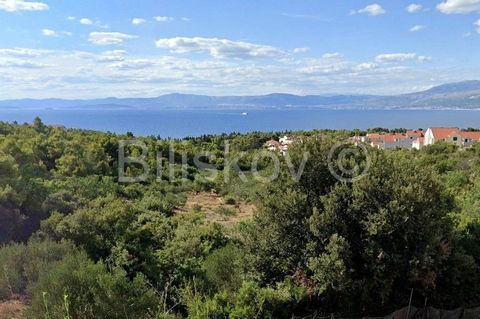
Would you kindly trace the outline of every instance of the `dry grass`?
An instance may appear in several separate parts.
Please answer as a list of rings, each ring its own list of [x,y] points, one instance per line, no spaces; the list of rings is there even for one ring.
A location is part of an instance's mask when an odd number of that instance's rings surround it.
[[[25,314],[27,307],[27,301],[20,298],[19,299],[4,301],[5,302],[0,302],[0,319],[23,319],[27,318]]]
[[[255,205],[240,201],[239,201],[234,205],[230,205],[226,204],[224,198],[214,193],[202,192],[198,193],[190,193],[185,205],[177,210],[178,214],[190,212],[196,207],[201,207],[201,212],[205,214],[207,220],[213,222],[218,223],[229,228],[241,221],[247,220],[251,218],[255,209]],[[235,212],[235,215],[230,215],[220,214],[219,211],[223,208]]]

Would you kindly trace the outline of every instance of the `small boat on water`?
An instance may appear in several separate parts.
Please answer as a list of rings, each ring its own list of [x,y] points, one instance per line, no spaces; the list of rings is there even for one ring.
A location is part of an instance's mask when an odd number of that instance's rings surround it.
[[[242,116],[247,116],[249,114],[246,112],[242,112]]]

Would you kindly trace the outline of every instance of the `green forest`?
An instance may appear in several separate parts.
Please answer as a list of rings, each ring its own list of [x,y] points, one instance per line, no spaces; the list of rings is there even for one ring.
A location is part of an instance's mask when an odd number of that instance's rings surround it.
[[[27,301],[25,318],[59,319],[116,318],[166,319],[171,318],[301,318],[314,315],[345,317],[382,316],[408,305],[411,292],[413,305],[427,305],[445,309],[480,306],[480,144],[464,150],[441,142],[418,150],[368,150],[368,172],[361,178],[348,183],[334,177],[329,168],[329,152],[336,143],[347,140],[360,131],[321,131],[293,132],[303,140],[291,148],[287,156],[279,156],[280,175],[272,181],[253,175],[252,164],[259,176],[270,176],[276,164],[269,156],[261,155],[266,141],[280,137],[281,133],[230,134],[180,139],[164,139],[154,136],[140,137],[46,125],[38,117],[32,124],[0,123],[0,302],[20,298]],[[135,138],[149,147],[145,161],[152,168],[148,179],[134,183],[119,183],[119,142]],[[218,211],[227,219],[235,217],[235,206],[246,202],[256,207],[251,217],[239,220],[228,227],[205,217],[204,207],[195,204],[188,212],[179,213],[191,194],[216,194],[232,207]],[[354,169],[365,168],[365,159],[354,154],[340,164]],[[298,179],[292,178],[290,163],[298,170],[307,152],[309,156]],[[125,174],[136,176],[143,168],[133,163],[125,167]],[[201,159],[209,168],[199,168],[194,161],[201,153],[209,153]],[[232,156],[239,160],[232,164],[224,159],[227,144]],[[135,147],[128,147],[126,155],[139,156],[140,150]]]

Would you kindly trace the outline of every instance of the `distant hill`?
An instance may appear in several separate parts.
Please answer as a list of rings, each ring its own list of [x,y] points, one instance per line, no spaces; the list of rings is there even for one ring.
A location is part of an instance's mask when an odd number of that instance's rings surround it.
[[[399,95],[387,96],[365,95],[309,95],[303,96],[277,93],[258,96],[211,96],[173,93],[152,98],[111,98],[84,100],[47,99],[41,100],[31,99],[9,100],[0,101],[0,108],[55,109],[155,109],[190,108],[258,108],[313,107],[335,109],[353,108],[388,109],[414,108],[419,109],[455,109],[459,108],[470,109],[480,109],[480,81],[463,81],[465,82],[451,83],[437,86],[425,91]]]

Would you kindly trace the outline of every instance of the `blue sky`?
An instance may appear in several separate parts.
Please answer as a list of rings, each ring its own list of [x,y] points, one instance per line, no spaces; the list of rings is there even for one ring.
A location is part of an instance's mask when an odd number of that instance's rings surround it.
[[[281,92],[300,94],[353,93],[390,94],[416,91],[446,82],[480,78],[480,0],[381,1],[259,0],[172,0],[104,1],[42,0],[35,1],[0,0],[0,98],[46,98],[50,97],[73,98],[154,96],[174,92],[219,95],[245,95]]]

